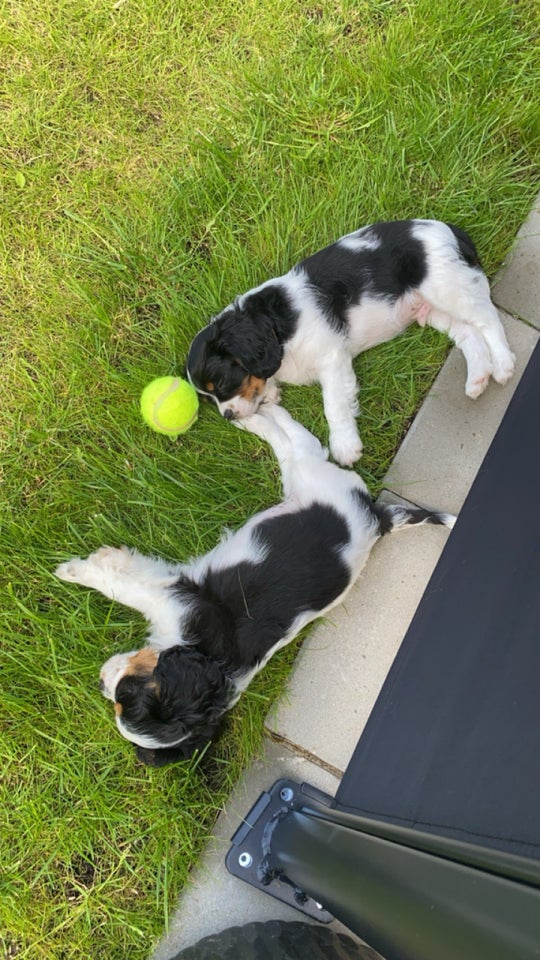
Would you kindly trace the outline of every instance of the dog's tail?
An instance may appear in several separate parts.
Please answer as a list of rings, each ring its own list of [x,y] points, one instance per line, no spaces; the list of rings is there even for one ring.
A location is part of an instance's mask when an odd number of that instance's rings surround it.
[[[452,529],[457,518],[453,515],[445,512],[420,507],[395,504],[373,503],[372,508],[379,521],[379,531],[381,536],[395,531],[407,526],[425,524],[443,525]]]

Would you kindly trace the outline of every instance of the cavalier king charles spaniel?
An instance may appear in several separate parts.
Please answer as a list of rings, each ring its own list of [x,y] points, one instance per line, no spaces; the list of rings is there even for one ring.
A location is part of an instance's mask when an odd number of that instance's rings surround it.
[[[376,223],[349,234],[297,264],[286,275],[271,279],[236,299],[199,332],[191,344],[186,367],[188,377],[199,393],[214,399],[222,415],[228,419],[245,418],[254,413],[263,400],[279,401],[278,382],[302,384],[320,382],[330,435],[330,449],[335,461],[347,467],[361,456],[362,446],[356,423],[358,386],[351,362],[356,355],[401,333],[415,321],[446,333],[463,352],[467,366],[466,394],[474,399],[484,391],[491,376],[502,385],[512,376],[514,361],[473,242],[461,229],[435,220],[415,220]]]
[[[176,563],[145,556],[127,548],[102,547],[86,559],[76,558],[60,565],[55,572],[60,579],[98,590],[107,597],[141,612],[150,623],[146,644],[142,649],[112,656],[101,669],[101,690],[114,704],[117,725],[121,734],[136,746],[139,759],[155,767],[187,758],[217,735],[221,720],[256,674],[276,651],[290,642],[307,623],[323,615],[343,599],[363,567],[375,542],[383,535],[409,524],[432,523],[453,526],[453,516],[417,507],[374,503],[359,475],[330,463],[319,441],[279,406],[267,404],[239,425],[271,443],[281,467],[284,500],[279,504],[256,515],[234,534],[227,534],[209,554],[187,563]]]

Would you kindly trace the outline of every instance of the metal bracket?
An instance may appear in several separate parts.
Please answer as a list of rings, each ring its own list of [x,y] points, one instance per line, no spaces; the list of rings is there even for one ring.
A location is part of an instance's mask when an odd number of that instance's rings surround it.
[[[281,778],[259,797],[231,839],[232,845],[225,858],[226,867],[231,874],[322,923],[330,923],[334,918],[321,904],[309,897],[283,874],[278,874],[270,868],[268,860],[269,844],[274,825],[291,811],[299,807],[308,800],[315,800],[329,806],[333,799],[312,786]]]

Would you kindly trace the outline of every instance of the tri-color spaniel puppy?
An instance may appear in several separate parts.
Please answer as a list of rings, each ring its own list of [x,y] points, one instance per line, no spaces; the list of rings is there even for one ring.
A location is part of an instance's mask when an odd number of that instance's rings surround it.
[[[373,503],[360,476],[328,462],[320,443],[279,405],[266,405],[243,425],[270,443],[280,461],[284,494],[283,502],[254,516],[243,528],[225,538],[205,556],[182,565],[148,557],[126,548],[103,547],[85,559],[75,558],[59,566],[55,573],[63,580],[94,588],[109,598],[140,611],[151,623],[145,648],[112,656],[101,669],[102,692],[114,702],[119,733],[136,745],[139,759],[156,766],[187,758],[216,735],[223,715],[233,706],[252,679],[278,649],[290,642],[307,623],[327,612],[344,598],[366,561],[373,545],[383,535],[407,524],[432,523],[453,526],[453,516],[419,508]]]
[[[188,352],[187,373],[196,390],[214,399],[221,413],[230,420],[252,415],[264,399],[279,400],[275,382],[302,384],[320,382],[330,434],[330,448],[335,461],[348,466],[360,458],[362,447],[356,424],[358,387],[351,360],[362,351],[393,338],[415,321],[445,332],[463,352],[467,365],[466,395],[475,399],[485,390],[491,374],[498,383],[505,383],[513,373],[514,361],[473,242],[457,227],[430,219],[377,223],[357,230],[297,264],[285,275],[268,281],[239,297],[195,337]]]

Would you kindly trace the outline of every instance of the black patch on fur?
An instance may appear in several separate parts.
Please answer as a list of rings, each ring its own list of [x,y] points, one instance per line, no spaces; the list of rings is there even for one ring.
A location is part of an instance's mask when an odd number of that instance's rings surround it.
[[[477,268],[482,269],[482,267],[476,248],[472,240],[464,230],[452,224],[446,224],[453,233],[457,241],[458,251],[461,258],[466,264],[472,268]]]
[[[237,394],[244,378],[249,374],[262,379],[267,379],[277,372],[282,361],[284,343],[293,335],[299,315],[283,286],[276,282],[249,293],[219,314],[212,323],[197,335],[191,345],[186,365],[192,382],[197,389],[206,391],[209,382],[214,384],[214,393],[220,401],[228,400]]]
[[[419,287],[427,273],[427,263],[423,243],[412,235],[413,220],[375,223],[357,232],[356,236],[360,239],[364,231],[368,239],[377,238],[380,245],[375,249],[368,248],[356,250],[349,248],[338,241],[302,261],[297,268],[305,271],[312,285],[312,289],[319,307],[333,328],[338,331],[346,331],[348,322],[348,309],[360,303],[364,295],[396,300],[406,292]]]
[[[355,488],[352,492],[353,497],[359,502],[362,507],[377,520],[380,536],[390,533],[393,526],[393,520],[390,513],[386,508],[384,504],[380,504],[374,501],[368,493]]]
[[[297,616],[303,612],[322,610],[337,598],[350,583],[350,569],[341,557],[342,548],[350,541],[349,527],[343,517],[332,507],[319,503],[298,512],[270,517],[256,527],[253,534],[253,543],[266,551],[266,557],[259,563],[244,561],[234,566],[208,571],[200,585],[184,581],[175,588],[185,602],[193,598],[193,609],[185,637],[210,659],[219,661],[227,675],[238,677],[258,664],[273,647],[286,635]]]

